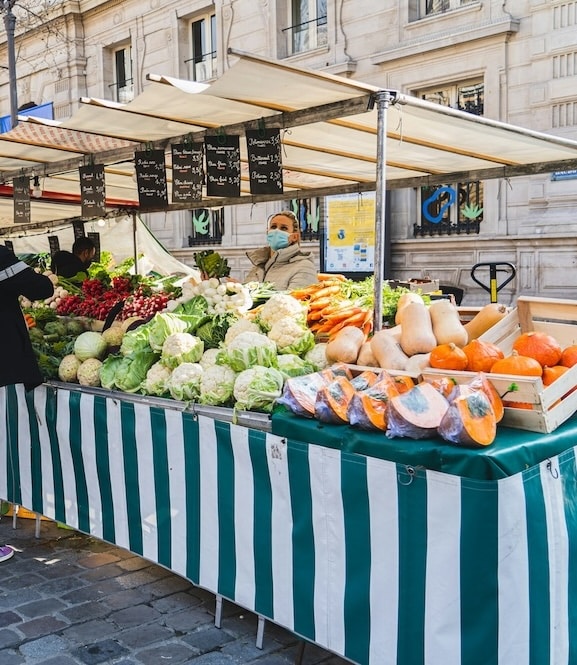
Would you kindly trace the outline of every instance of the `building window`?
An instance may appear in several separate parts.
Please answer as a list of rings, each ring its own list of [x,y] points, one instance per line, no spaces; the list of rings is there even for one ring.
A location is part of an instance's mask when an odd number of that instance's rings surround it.
[[[419,222],[414,225],[414,237],[428,237],[436,235],[470,234],[480,232],[480,224],[483,219],[483,181],[463,183],[447,183],[441,186],[425,187],[420,188],[420,215]],[[418,96],[424,99],[478,115],[482,115],[484,108],[484,84],[474,81],[461,84],[419,91]]]
[[[221,244],[224,231],[224,208],[203,208],[191,210],[192,235],[188,235],[188,245],[191,246]]]
[[[327,25],[327,0],[292,0],[289,4],[289,17],[290,25],[282,31],[287,37],[287,53],[291,55],[300,53],[326,45],[328,40]]]
[[[130,46],[123,46],[112,50],[113,82],[109,87],[111,90],[113,99],[118,102],[125,103],[131,101],[134,97],[134,82],[132,72],[133,70],[132,65],[131,50]]]
[[[439,14],[451,11],[476,1],[478,0],[420,0],[420,16],[423,17]]]
[[[290,208],[299,221],[301,236],[301,240],[312,241],[318,241],[320,237],[321,203],[321,198],[314,197],[305,199],[292,199],[290,202]]]
[[[557,129],[567,127],[573,127],[577,125],[577,102],[568,102],[566,103],[553,104],[552,109],[552,128]]]
[[[217,74],[217,48],[216,25],[216,17],[214,13],[192,20],[190,27],[190,47],[191,57],[186,60],[189,79],[193,81],[205,81],[215,78]]]

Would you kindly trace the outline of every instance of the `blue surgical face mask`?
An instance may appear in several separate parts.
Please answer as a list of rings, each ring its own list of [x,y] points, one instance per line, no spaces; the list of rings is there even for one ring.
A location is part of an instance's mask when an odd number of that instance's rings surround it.
[[[290,234],[288,232],[277,229],[273,229],[268,232],[267,237],[267,242],[270,247],[275,251],[289,246],[290,242],[289,241]]]

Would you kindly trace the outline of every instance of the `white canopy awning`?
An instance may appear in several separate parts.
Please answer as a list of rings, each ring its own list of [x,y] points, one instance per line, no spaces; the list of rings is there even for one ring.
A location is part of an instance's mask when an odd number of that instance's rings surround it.
[[[11,182],[16,175],[39,175],[44,197],[32,202],[32,221],[59,220],[80,215],[78,167],[83,164],[105,163],[106,196],[111,210],[123,207],[139,208],[133,164],[134,151],[145,147],[166,148],[170,201],[171,183],[170,144],[184,140],[201,141],[207,133],[243,134],[248,129],[280,127],[282,144],[284,199],[375,189],[377,178],[377,111],[371,103],[380,88],[344,78],[306,70],[244,54],[232,53],[238,60],[221,78],[209,85],[149,74],[145,90],[127,105],[96,99],[82,99],[80,109],[68,120],[59,123],[22,116],[18,127],[0,136],[0,226],[13,226]],[[386,118],[386,179],[387,189],[530,174],[577,168],[577,142],[480,117],[388,90],[391,99]],[[251,196],[245,142],[241,140],[241,197],[227,200],[208,198],[185,207],[201,207],[276,199],[280,196]]]

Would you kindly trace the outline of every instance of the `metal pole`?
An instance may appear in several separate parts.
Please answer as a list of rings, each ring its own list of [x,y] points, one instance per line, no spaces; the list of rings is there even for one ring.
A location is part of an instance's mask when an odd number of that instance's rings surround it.
[[[137,217],[136,212],[133,211],[132,216],[132,225],[134,261],[134,267],[135,275],[139,275],[138,260],[137,233]]]
[[[16,69],[15,46],[15,30],[16,18],[11,9],[15,5],[15,0],[1,0],[1,7],[4,13],[4,22],[7,40],[8,62],[9,81],[10,91],[11,128],[17,127],[18,121],[18,111],[17,88]]]
[[[386,209],[386,151],[387,129],[387,111],[393,96],[389,91],[383,90],[375,93],[374,100],[377,106],[377,163],[376,186],[375,255],[374,304],[374,315],[373,328],[375,332],[381,330],[383,321],[382,299],[384,278],[389,276],[389,267],[386,263],[386,258],[390,253],[390,243],[389,230],[387,226],[385,213]]]

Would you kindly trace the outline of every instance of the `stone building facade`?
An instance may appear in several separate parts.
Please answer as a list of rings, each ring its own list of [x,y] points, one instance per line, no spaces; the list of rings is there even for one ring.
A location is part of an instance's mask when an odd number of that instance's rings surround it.
[[[17,17],[16,40],[19,105],[52,103],[55,120],[69,117],[83,95],[125,102],[144,89],[148,72],[209,82],[231,65],[230,48],[398,90],[526,128],[577,140],[577,0],[391,0],[375,3],[368,0],[134,0],[17,0],[14,11]],[[471,280],[471,267],[477,263],[510,262],[517,267],[517,276],[499,297],[508,303],[521,293],[551,297],[577,297],[576,242],[577,173],[564,172],[477,183],[447,183],[444,191],[393,190],[389,197],[392,246],[392,277],[404,279],[429,275],[465,289],[465,303],[475,305],[488,301],[488,294]],[[242,278],[248,268],[244,253],[263,237],[267,215],[286,206],[287,202],[206,211],[214,220],[213,247],[228,257],[236,276]],[[148,217],[146,221],[157,236],[178,258],[190,264],[195,247],[189,245],[194,229],[192,210]],[[5,69],[0,77],[0,115],[9,113],[9,88]],[[317,200],[305,203],[322,218],[326,205]],[[315,233],[304,243],[318,253],[319,245]],[[6,47],[3,34],[0,38],[0,54],[5,61]],[[450,142],[450,125],[444,129]]]

